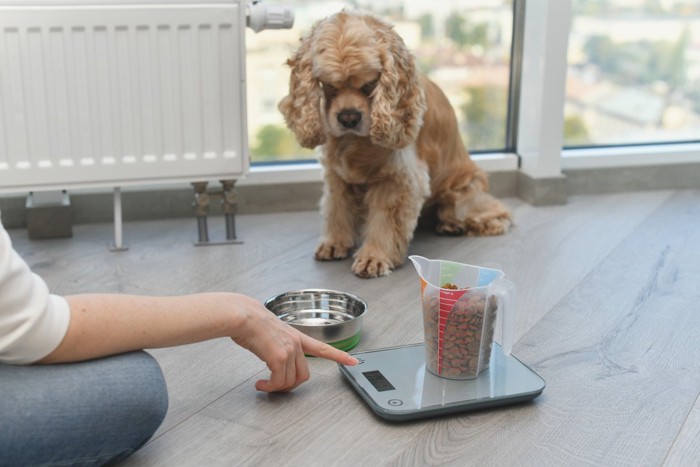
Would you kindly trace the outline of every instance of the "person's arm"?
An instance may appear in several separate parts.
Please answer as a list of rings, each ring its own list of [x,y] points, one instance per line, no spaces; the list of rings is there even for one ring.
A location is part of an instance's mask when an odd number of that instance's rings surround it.
[[[248,296],[232,293],[206,293],[176,297],[152,297],[112,294],[95,294],[66,296],[71,309],[71,318],[67,333],[60,345],[38,363],[57,363],[83,360],[140,349],[167,347],[197,342],[220,337],[229,337],[265,361],[272,374],[268,380],[260,380],[255,384],[258,390],[270,392],[291,390],[309,378],[309,371],[304,354],[313,355],[347,365],[355,365],[357,360],[346,353],[309,337],[282,322],[257,301]]]

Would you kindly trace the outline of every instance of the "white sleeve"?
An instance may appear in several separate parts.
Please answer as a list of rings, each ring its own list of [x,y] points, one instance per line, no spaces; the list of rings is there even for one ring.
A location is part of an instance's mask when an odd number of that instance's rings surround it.
[[[0,222],[0,362],[8,364],[25,364],[38,361],[53,351],[62,341],[67,331],[70,318],[70,309],[66,300],[62,297],[50,294],[46,283],[38,276],[32,273],[26,263],[13,249],[9,236]]]

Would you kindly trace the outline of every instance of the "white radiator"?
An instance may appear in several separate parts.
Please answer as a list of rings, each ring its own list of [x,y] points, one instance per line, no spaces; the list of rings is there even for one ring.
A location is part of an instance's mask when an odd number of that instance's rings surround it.
[[[98,0],[75,5],[54,0],[13,2],[0,0],[0,192],[16,192],[235,179],[246,174],[249,166],[245,98],[245,50],[246,4],[235,1],[223,2],[152,4]]]

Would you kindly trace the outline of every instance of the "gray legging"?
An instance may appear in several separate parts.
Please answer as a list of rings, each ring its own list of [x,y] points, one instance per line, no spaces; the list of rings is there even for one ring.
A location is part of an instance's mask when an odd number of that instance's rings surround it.
[[[80,363],[26,366],[13,366],[0,364],[0,465],[99,465],[116,462],[127,457],[142,446],[155,432],[165,417],[168,401],[166,386],[161,369],[155,359],[146,352],[139,351]]]

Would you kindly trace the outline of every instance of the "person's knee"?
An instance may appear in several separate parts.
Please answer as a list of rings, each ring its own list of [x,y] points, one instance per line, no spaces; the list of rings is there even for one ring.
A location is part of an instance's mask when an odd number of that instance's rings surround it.
[[[155,359],[149,353],[141,351],[122,356],[128,363],[128,371],[131,387],[127,388],[129,404],[128,412],[129,416],[120,418],[117,423],[123,423],[131,428],[124,427],[122,433],[130,432],[130,438],[123,440],[120,451],[114,453],[112,458],[107,461],[111,463],[118,462],[126,458],[139,449],[153,436],[162,423],[166,415],[168,407],[168,399],[167,388],[161,368]]]
[[[150,399],[149,404],[153,409],[164,417],[168,407],[168,399],[167,388],[162,370],[160,366],[154,357],[145,351],[138,352],[143,362],[143,374],[144,380],[150,381]]]
[[[155,358],[146,352],[140,351],[115,357],[122,360],[125,366],[119,373],[128,376],[129,383],[122,387],[121,394],[117,395],[120,400],[118,404],[124,406],[120,413],[112,413],[113,430],[123,436],[121,442],[115,445],[111,456],[104,460],[110,463],[118,462],[126,458],[139,449],[150,440],[162,423],[166,415],[168,407],[168,397],[166,383],[161,369]]]
[[[153,426],[153,433],[160,426],[166,415],[168,407],[168,396],[166,383],[161,369],[155,358],[146,352],[142,351],[131,354],[135,359],[136,368],[133,373],[134,380],[138,386],[133,394],[135,403],[139,404],[135,411],[141,411],[149,423],[148,424]]]

